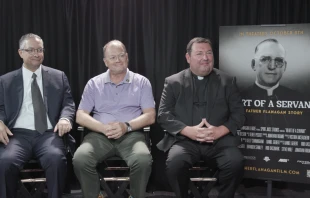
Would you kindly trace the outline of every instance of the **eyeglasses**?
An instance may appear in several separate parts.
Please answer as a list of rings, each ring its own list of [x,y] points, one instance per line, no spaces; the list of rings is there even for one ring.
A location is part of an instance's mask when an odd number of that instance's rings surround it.
[[[272,60],[274,60],[274,64],[276,68],[282,68],[284,66],[285,62],[284,58],[278,57],[274,58],[274,59],[269,56],[263,56],[259,59],[261,63],[262,64],[267,65],[271,64]]]
[[[40,48],[36,49],[31,48],[29,49],[22,49],[20,50],[25,51],[31,55],[34,55],[35,53],[42,54],[44,52],[44,48]]]
[[[203,52],[199,51],[197,52],[193,51],[193,53],[196,57],[200,58],[204,57],[204,55],[208,56],[212,56],[213,54],[213,52],[211,51]]]
[[[113,62],[116,62],[118,60],[124,61],[126,58],[127,53],[123,52],[124,53],[120,53],[120,54],[108,57],[109,60]]]

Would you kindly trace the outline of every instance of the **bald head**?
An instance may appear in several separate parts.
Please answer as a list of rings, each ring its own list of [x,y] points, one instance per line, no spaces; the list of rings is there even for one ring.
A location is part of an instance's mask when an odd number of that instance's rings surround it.
[[[103,47],[103,56],[106,57],[106,52],[108,49],[108,48],[112,46],[116,47],[120,47],[124,50],[123,51],[127,53],[125,45],[120,41],[118,40],[113,40],[109,42]]]
[[[103,47],[103,53],[104,57],[103,60],[105,64],[109,69],[111,75],[124,77],[126,75],[128,64],[129,58],[128,60],[128,55],[126,51],[126,49],[123,43],[117,40],[113,40],[109,42]]]

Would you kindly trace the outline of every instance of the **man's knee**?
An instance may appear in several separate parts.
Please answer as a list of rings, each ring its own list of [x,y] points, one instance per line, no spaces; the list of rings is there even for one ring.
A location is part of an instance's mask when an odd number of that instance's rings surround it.
[[[49,152],[40,159],[41,164],[44,169],[48,167],[58,168],[62,168],[66,166],[67,162],[67,160],[64,154],[60,152]]]
[[[239,168],[244,167],[245,159],[244,161],[244,156],[240,154],[241,155],[236,156],[232,162],[233,166]]]
[[[232,151],[232,150],[227,153],[226,158],[227,164],[226,169],[227,169],[233,172],[237,172],[243,170],[245,161],[244,158],[239,149],[236,148],[236,149]]]
[[[83,149],[77,149],[77,151],[76,151],[72,160],[73,165],[74,169],[83,169],[88,166],[91,166],[92,162],[91,164],[91,161],[94,161],[89,158],[91,157],[89,153],[84,151]],[[96,163],[93,163],[94,168],[96,165]]]
[[[6,172],[6,171],[10,170],[13,165],[12,161],[9,160],[5,160],[1,159],[0,162],[0,173]]]
[[[137,167],[143,169],[150,169],[152,164],[152,158],[151,154],[144,153],[142,154],[136,154],[130,157],[132,159],[129,159],[129,166],[133,167]]]
[[[15,170],[16,168],[18,172],[18,168],[16,164],[15,162],[14,164],[15,159],[13,157],[7,156],[9,157],[2,157],[0,160],[0,170],[2,171],[6,171],[11,169]]]
[[[184,157],[186,156],[179,155],[181,156],[176,156],[172,158],[170,156],[166,161],[166,173],[168,176],[171,175],[177,175],[181,172],[182,172],[187,169],[190,168],[190,164],[186,158]]]
[[[14,163],[13,159],[7,158],[1,158],[0,161],[0,177],[4,178],[8,178],[9,177],[13,178],[13,176],[17,176],[18,175],[21,168]]]

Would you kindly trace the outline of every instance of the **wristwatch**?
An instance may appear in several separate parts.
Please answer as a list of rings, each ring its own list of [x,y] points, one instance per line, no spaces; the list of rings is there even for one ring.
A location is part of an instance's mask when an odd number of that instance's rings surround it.
[[[127,122],[124,123],[127,125],[127,132],[131,132],[132,130],[132,129],[131,125]]]

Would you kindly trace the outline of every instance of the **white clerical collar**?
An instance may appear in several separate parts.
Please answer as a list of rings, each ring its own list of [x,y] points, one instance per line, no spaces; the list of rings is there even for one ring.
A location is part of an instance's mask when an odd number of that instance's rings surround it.
[[[267,95],[270,96],[274,95],[273,94],[273,92],[277,87],[278,89],[279,84],[278,82],[275,86],[271,87],[267,87],[259,84],[257,80],[256,79],[255,83],[257,86],[261,88],[266,90],[267,91]]]
[[[203,80],[205,78],[202,76],[197,76],[198,81],[199,80]]]

